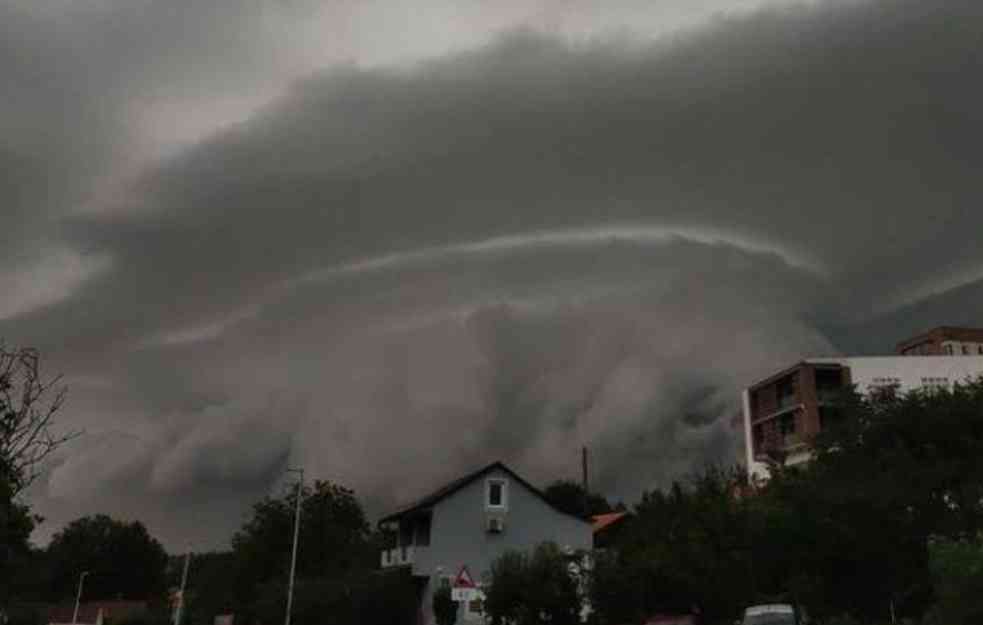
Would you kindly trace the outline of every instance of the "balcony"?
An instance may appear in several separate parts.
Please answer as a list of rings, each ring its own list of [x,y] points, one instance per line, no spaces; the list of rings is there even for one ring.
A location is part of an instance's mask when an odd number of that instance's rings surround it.
[[[387,549],[381,551],[381,568],[389,568],[403,566],[412,566],[416,560],[419,553],[424,547],[413,545],[408,545]]]

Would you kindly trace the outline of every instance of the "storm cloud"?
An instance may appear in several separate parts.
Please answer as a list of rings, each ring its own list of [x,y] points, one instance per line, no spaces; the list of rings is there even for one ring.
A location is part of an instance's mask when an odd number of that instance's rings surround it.
[[[0,4],[4,75],[18,75],[16,97],[3,103],[5,174],[0,183],[5,210],[0,337],[41,348],[72,385],[65,420],[88,431],[61,454],[30,496],[49,520],[43,533],[80,514],[101,511],[143,517],[169,546],[222,544],[254,499],[280,484],[287,465],[355,487],[375,514],[483,461],[503,459],[536,481],[575,477],[582,444],[594,450],[594,483],[608,496],[629,500],[707,463],[736,460],[729,419],[738,408],[738,390],[759,374],[805,355],[889,349],[894,340],[927,324],[974,321],[983,310],[979,137],[983,128],[983,8],[975,1],[810,2],[567,3],[464,4],[453,21],[449,4],[437,3],[399,28],[376,3],[199,3],[129,2]],[[961,318],[941,317],[959,301]]]

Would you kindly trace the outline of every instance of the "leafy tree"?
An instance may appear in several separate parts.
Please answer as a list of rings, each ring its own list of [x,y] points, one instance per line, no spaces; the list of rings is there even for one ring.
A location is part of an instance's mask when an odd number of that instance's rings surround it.
[[[577,582],[570,570],[570,561],[554,543],[542,543],[530,555],[520,552],[507,552],[492,564],[486,594],[485,609],[492,625],[516,625],[571,624],[579,622],[582,602]]]
[[[938,540],[931,547],[931,569],[938,603],[925,620],[933,625],[973,625],[983,622],[983,549],[980,545],[965,541]]]
[[[737,471],[709,468],[702,473],[693,476],[687,484],[675,483],[666,491],[647,491],[636,506],[633,522],[613,553],[599,560],[592,587],[593,603],[599,621],[606,623],[622,622],[624,618],[638,620],[656,613],[689,613],[695,608],[701,611],[711,620],[732,618],[753,594],[747,503],[735,496],[735,486],[742,478]]]
[[[824,485],[861,494],[880,507],[893,507],[907,518],[913,530],[926,539],[931,535],[942,535],[955,539],[978,540],[983,526],[983,452],[983,377],[947,389],[943,388],[870,398],[853,393],[842,398],[838,411],[842,418],[815,440],[816,460],[813,472],[820,474]]]
[[[417,613],[417,596],[412,576],[406,571],[362,571],[348,575],[343,579],[312,579],[298,580],[295,587],[292,611],[292,623],[299,625],[322,625],[326,623],[350,623],[362,625],[415,625]],[[261,585],[251,617],[258,623],[277,622],[284,617],[286,585],[282,580]]]
[[[574,481],[560,480],[552,483],[544,490],[544,494],[549,502],[558,509],[569,514],[577,516],[591,516],[611,512],[613,509],[610,503],[601,495],[594,493],[590,493],[585,497],[583,486]]]
[[[316,481],[313,486],[305,486],[303,490],[297,572],[298,578],[323,578],[338,579],[353,571],[374,567],[377,554],[371,548],[369,527],[361,506],[351,490],[326,481]],[[252,516],[232,538],[233,551],[239,563],[241,580],[246,586],[286,579],[289,568],[297,490],[290,488],[279,498],[265,498],[254,506]]]
[[[7,580],[18,580],[22,575],[14,573],[28,569],[27,563],[33,558],[29,540],[30,534],[39,518],[30,514],[28,507],[14,500],[14,486],[8,478],[0,474],[0,578]],[[0,609],[9,604],[13,597],[17,582],[0,584]]]
[[[435,592],[433,596],[432,605],[433,611],[437,625],[454,625],[456,621],[458,609],[458,603],[453,601],[451,588],[449,587],[442,587]]]
[[[112,599],[119,598],[141,600],[160,598],[166,593],[167,556],[161,544],[149,534],[144,525],[138,521],[126,522],[115,520],[104,514],[77,519],[54,536],[47,550],[52,571],[51,588],[51,600],[61,600],[73,597],[80,572],[89,571],[85,581],[85,596],[90,599]]]
[[[238,564],[232,551],[194,554],[190,564],[189,580],[185,600],[185,622],[194,625],[212,625],[215,615],[233,613],[240,604],[236,591],[238,578]],[[179,582],[181,564],[174,567],[175,577],[170,580],[170,586],[176,586]]]

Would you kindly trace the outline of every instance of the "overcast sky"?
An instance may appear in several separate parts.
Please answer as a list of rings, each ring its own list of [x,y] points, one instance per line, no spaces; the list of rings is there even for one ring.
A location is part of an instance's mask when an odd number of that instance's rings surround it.
[[[0,336],[8,344],[37,346],[71,387],[61,422],[86,434],[62,450],[28,497],[46,520],[34,538],[40,543],[73,517],[99,512],[143,520],[170,549],[223,547],[254,501],[281,486],[288,465],[355,488],[373,516],[482,462],[503,459],[535,482],[577,477],[580,445],[594,449],[593,479],[602,493],[629,501],[708,462],[736,459],[728,421],[738,408],[738,391],[757,376],[805,355],[889,351],[896,340],[933,325],[983,322],[983,149],[983,4],[976,0],[769,1],[765,0],[332,0],[0,0]]]

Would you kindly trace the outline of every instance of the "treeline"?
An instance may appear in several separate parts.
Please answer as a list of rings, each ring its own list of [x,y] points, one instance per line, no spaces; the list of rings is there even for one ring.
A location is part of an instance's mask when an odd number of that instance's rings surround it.
[[[12,625],[43,625],[44,605],[72,603],[81,571],[86,571],[84,601],[125,599],[149,602],[149,611],[132,623],[165,624],[171,619],[170,591],[179,586],[183,556],[169,556],[140,522],[122,522],[103,515],[80,518],[55,535],[47,549],[30,549],[25,536],[18,537],[20,555],[7,566],[4,605]],[[296,586],[294,591],[293,622],[299,625],[329,623],[403,624],[415,611],[415,594],[408,574],[383,575],[377,570],[382,537],[371,531],[362,508],[352,491],[328,482],[318,481],[303,489]],[[192,555],[183,623],[197,625],[211,625],[216,615],[235,614],[235,623],[276,623],[284,619],[296,492],[290,487],[281,497],[267,497],[253,506],[252,514],[232,538],[232,550]]]
[[[671,488],[644,493],[612,548],[595,554],[589,589],[577,598],[581,606],[570,606],[572,581],[557,582],[570,568],[569,558],[546,549],[532,557],[509,554],[496,565],[489,593],[488,611],[493,623],[524,625],[554,623],[589,603],[597,625],[641,623],[655,614],[693,614],[706,624],[731,624],[748,604],[780,601],[797,603],[817,623],[922,623],[934,625],[977,625],[983,622],[983,550],[980,543],[983,518],[983,380],[944,389],[864,398],[854,393],[844,395],[815,445],[815,458],[808,466],[784,467],[781,458],[773,458],[772,479],[763,485],[750,485],[743,471],[710,468]],[[544,598],[542,587],[554,594]]]

